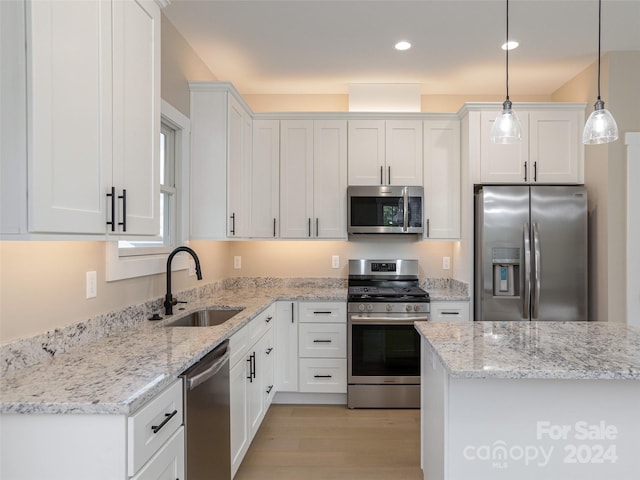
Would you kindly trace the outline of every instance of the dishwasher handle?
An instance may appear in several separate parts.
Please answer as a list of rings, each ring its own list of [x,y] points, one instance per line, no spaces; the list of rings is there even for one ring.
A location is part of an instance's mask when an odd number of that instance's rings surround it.
[[[190,391],[217,374],[229,360],[229,355],[228,341],[226,341],[217,347],[183,375],[186,383],[186,389]]]

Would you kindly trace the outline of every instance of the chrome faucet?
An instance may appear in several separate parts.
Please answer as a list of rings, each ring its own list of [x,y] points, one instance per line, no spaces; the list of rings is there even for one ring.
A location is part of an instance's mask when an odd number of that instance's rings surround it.
[[[172,297],[171,288],[171,264],[174,256],[180,252],[187,252],[194,258],[196,274],[198,280],[202,280],[202,277],[199,259],[195,251],[188,247],[184,246],[179,246],[172,251],[169,255],[167,261],[166,284],[167,286],[164,304],[165,310],[165,315],[172,315],[173,313],[172,308],[179,302]]]

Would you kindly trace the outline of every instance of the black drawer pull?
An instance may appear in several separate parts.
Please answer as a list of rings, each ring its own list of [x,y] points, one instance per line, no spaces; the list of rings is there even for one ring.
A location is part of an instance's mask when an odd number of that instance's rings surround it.
[[[274,318],[272,316],[268,316],[267,318],[266,316],[265,322],[268,323]]]
[[[273,347],[269,347],[266,351],[267,356],[268,355],[273,351]]]
[[[442,311],[441,314],[444,315],[459,315],[460,313],[461,312],[451,311]]]
[[[118,225],[122,226],[123,233],[127,231],[126,222],[127,217],[126,210],[126,189],[122,189],[122,195],[117,196],[119,197],[117,198],[122,199],[122,222],[118,222]]]
[[[270,394],[271,390],[272,392],[273,386],[274,385],[270,385],[270,387],[269,385],[266,391],[267,394]]]
[[[313,340],[313,343],[332,343],[332,340],[328,339],[316,339],[318,340]]]
[[[165,418],[159,425],[151,427],[154,434],[158,433],[177,413],[179,411],[175,410],[171,413],[165,413]]]
[[[330,311],[314,311],[313,313],[314,315],[318,314],[329,315],[333,312]]]
[[[314,375],[314,378],[332,378],[332,375],[321,375],[318,374]]]

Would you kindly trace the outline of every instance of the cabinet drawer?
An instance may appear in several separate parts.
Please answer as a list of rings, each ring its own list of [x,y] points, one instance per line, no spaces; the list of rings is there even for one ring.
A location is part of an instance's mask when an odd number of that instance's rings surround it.
[[[469,302],[452,302],[447,301],[443,302],[431,302],[431,308],[429,317],[430,321],[444,321],[459,320],[468,321],[470,320],[469,307]]]
[[[174,479],[183,479],[185,476],[185,450],[184,427],[181,427],[174,435],[151,459],[132,480],[155,480],[167,478]]]
[[[335,393],[346,393],[346,370],[347,364],[346,359],[312,359],[300,358],[300,392]]]
[[[249,326],[247,325],[235,333],[230,337],[229,344],[230,355],[229,362],[230,367],[234,366],[240,359],[244,359],[246,353],[249,347]]]
[[[314,322],[341,323],[346,323],[346,302],[299,302],[299,318],[301,323]]]
[[[183,423],[183,392],[182,379],[178,380],[135,413],[128,418],[128,476],[134,475],[151,457],[179,428]]]
[[[299,326],[299,357],[342,358],[346,358],[346,325],[342,324],[328,323],[301,323]]]
[[[260,339],[265,332],[274,324],[275,314],[275,304],[273,304],[256,316],[249,324],[249,345],[253,345],[256,341]]]

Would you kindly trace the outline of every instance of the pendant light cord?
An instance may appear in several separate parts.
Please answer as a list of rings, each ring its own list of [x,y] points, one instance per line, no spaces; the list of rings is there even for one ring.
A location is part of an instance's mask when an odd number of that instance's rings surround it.
[[[598,75],[597,90],[598,88],[597,96],[597,100],[601,100],[600,87],[600,74],[601,68],[600,64],[601,60],[601,8],[602,0],[599,0],[598,28]]]
[[[506,0],[506,49],[505,47],[506,53],[506,100],[509,101],[509,0]]]

